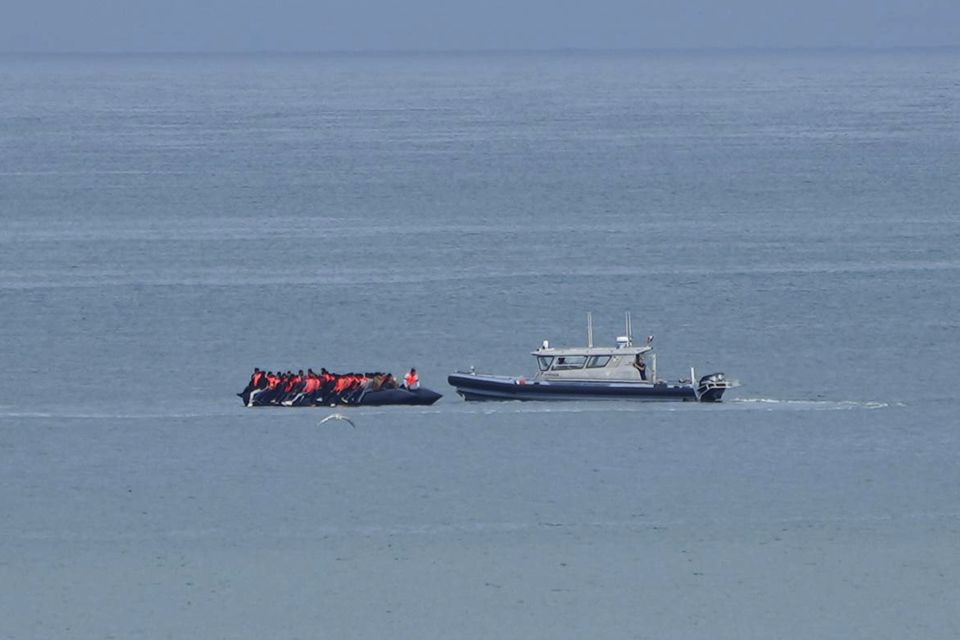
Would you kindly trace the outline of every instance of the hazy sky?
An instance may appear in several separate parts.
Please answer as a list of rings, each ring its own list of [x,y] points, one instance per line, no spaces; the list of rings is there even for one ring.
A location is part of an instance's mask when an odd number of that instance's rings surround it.
[[[960,0],[496,0],[468,2],[453,0],[0,0],[0,51],[226,51],[279,50],[284,51],[436,49],[784,47],[850,46],[871,47],[960,45]]]

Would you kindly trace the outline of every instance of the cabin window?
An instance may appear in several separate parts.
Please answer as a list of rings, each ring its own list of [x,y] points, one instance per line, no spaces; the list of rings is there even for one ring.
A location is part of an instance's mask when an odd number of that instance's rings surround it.
[[[586,356],[565,356],[561,357],[558,357],[553,367],[553,370],[570,370],[583,368],[587,360]]]
[[[549,369],[551,364],[553,360],[553,357],[539,356],[537,358],[540,371],[545,371]]]
[[[593,356],[588,359],[586,365],[587,368],[601,368],[606,366],[610,362],[611,357],[607,355],[603,356]]]

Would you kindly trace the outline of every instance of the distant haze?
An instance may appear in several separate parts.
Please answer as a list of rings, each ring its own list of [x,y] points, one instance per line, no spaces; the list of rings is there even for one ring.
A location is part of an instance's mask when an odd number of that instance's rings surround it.
[[[935,46],[960,46],[960,2],[953,0],[667,0],[491,0],[466,3],[447,0],[165,0],[13,0],[13,7],[6,2],[0,22],[0,51],[279,51],[611,48],[864,47]]]

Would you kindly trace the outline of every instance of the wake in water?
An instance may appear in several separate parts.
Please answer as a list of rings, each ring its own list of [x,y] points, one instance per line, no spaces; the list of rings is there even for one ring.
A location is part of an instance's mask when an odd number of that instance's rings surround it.
[[[903,407],[908,405],[901,402],[862,401],[848,400],[812,400],[790,399],[756,398],[738,398],[729,401],[729,404],[760,405],[770,409],[774,407],[781,407],[789,409],[836,410],[867,409],[881,409],[891,407]]]
[[[692,411],[812,411],[875,410],[906,407],[905,403],[862,400],[817,400],[762,398],[738,398],[707,406],[695,403],[568,402],[550,403],[509,401],[474,404],[452,403],[436,405],[429,408],[399,406],[381,409],[354,408],[350,411],[369,416],[390,415],[506,415],[541,414],[668,413]],[[233,410],[150,412],[68,411],[26,411],[0,406],[0,419],[75,419],[124,420],[147,419],[151,420],[236,417],[264,419],[268,414],[264,412],[247,412],[240,408]],[[277,412],[269,414],[269,420],[287,418],[294,419],[303,413]]]
[[[83,420],[87,419],[106,420],[168,419],[214,418],[236,416],[238,412],[232,411],[172,412],[168,413],[158,412],[140,413],[130,412],[120,412],[116,413],[89,411],[91,412],[25,411],[0,407],[0,420],[7,419],[72,419]]]
[[[818,400],[755,398],[743,398],[705,406],[698,403],[641,403],[619,402],[554,402],[548,403],[508,401],[475,405],[464,404],[435,406],[429,409],[402,409],[403,414],[430,415],[450,414],[463,415],[559,414],[652,413],[698,411],[797,411],[875,410],[908,406],[904,403],[856,400]],[[367,415],[396,414],[398,410],[362,411]]]

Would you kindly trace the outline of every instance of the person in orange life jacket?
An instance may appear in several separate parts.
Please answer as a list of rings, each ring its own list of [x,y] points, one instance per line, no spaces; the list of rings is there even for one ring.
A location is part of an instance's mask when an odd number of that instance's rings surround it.
[[[348,398],[348,402],[352,404],[357,404],[369,385],[369,379],[367,374],[362,373],[357,375],[356,382],[351,386],[351,391]]]
[[[351,400],[355,400],[358,395],[366,384],[367,380],[366,374],[362,373],[355,373],[349,389],[351,393]]]
[[[255,390],[259,388],[265,374],[259,368],[255,368],[248,384],[242,392],[237,394],[238,396],[242,398],[244,405],[248,404],[251,393]]]
[[[300,390],[295,393],[293,397],[288,403],[292,406],[301,406],[314,404],[320,389],[320,379],[312,370],[308,370],[305,380],[298,386]]]
[[[267,391],[270,395],[267,401],[271,400],[282,391],[283,375],[279,370],[272,376],[268,375]]]
[[[300,369],[294,378],[293,382],[293,386],[290,393],[291,397],[295,396],[304,390],[305,383],[307,378],[302,369]]]
[[[327,399],[333,392],[336,383],[337,377],[324,368],[322,368],[320,375],[321,384],[318,398],[323,404],[327,404]]]
[[[308,369],[306,374],[302,380],[300,392],[303,393],[314,393],[319,387],[319,379],[316,374],[312,369]]]
[[[344,389],[341,394],[340,401],[348,405],[354,398],[362,384],[363,379],[361,374],[352,372],[346,375],[348,379]]]
[[[275,375],[276,382],[274,387],[272,388],[273,396],[270,401],[274,401],[279,399],[283,396],[286,385],[289,379],[288,374],[278,370]],[[268,382],[268,390],[270,386]]]
[[[415,390],[419,388],[419,376],[418,376],[415,368],[411,368],[411,369],[406,375],[404,379],[406,388],[409,390]]]
[[[272,371],[267,371],[262,378],[259,387],[251,392],[246,403],[247,406],[253,406],[256,404],[267,404],[275,397],[277,387],[279,383],[279,377],[274,375]]]
[[[352,374],[344,374],[339,376],[336,380],[333,391],[334,399],[336,401],[341,401],[343,396],[349,388],[352,382]]]
[[[280,391],[277,398],[277,402],[283,402],[292,398],[299,383],[299,380],[297,376],[291,372],[288,372],[284,377],[280,387]]]
[[[310,402],[313,404],[319,404],[324,400],[326,392],[326,382],[324,376],[315,373],[312,386],[313,390],[310,395]]]

